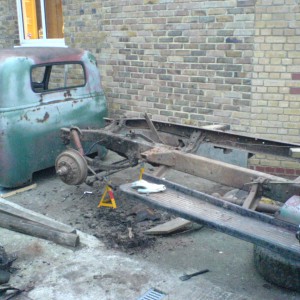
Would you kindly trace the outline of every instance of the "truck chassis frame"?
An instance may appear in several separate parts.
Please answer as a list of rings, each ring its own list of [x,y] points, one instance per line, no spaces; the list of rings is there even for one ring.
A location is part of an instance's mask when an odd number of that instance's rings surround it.
[[[208,128],[202,128],[152,121],[146,114],[144,119],[122,119],[116,120],[106,119],[107,125],[101,129],[62,128],[61,133],[63,141],[77,150],[68,150],[57,158],[56,165],[57,173],[66,184],[76,184],[96,180],[103,180],[107,175],[125,168],[134,166],[143,161],[160,167],[158,172],[160,176],[169,168],[184,172],[222,184],[247,191],[248,195],[242,206],[169,182],[153,176],[145,175],[146,179],[153,183],[165,184],[167,188],[166,192],[145,195],[139,193],[127,184],[119,186],[122,192],[150,205],[164,209],[198,223],[204,224],[215,229],[261,246],[278,253],[285,257],[300,260],[299,226],[296,222],[281,218],[280,209],[273,217],[256,211],[261,196],[265,196],[285,204],[286,200],[295,195],[300,195],[300,185],[297,180],[293,181],[283,178],[207,158],[194,154],[201,143],[210,143],[215,147],[223,149],[224,153],[236,149],[246,151],[251,155],[258,153],[280,156],[299,164],[299,159],[294,157],[300,147],[300,144],[289,143],[252,137],[225,131]],[[126,159],[112,165],[107,165],[85,155],[97,144],[117,153]],[[87,152],[83,150],[81,142],[91,142],[91,147]],[[300,208],[295,206],[293,213],[300,214]]]

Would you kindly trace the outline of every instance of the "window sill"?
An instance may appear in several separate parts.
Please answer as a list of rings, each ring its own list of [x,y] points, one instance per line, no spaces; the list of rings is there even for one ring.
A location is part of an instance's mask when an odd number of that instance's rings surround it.
[[[19,43],[21,44],[17,46],[13,46],[16,48],[17,47],[69,47],[65,44],[65,40],[63,39],[39,39],[35,40],[24,40]]]

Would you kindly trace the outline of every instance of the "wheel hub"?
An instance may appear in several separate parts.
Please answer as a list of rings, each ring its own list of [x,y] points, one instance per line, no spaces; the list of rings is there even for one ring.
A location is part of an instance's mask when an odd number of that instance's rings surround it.
[[[68,149],[60,154],[57,158],[55,164],[56,172],[60,178],[63,182],[69,185],[78,185],[82,183],[86,180],[88,171],[87,163],[85,158],[77,151],[73,149]]]

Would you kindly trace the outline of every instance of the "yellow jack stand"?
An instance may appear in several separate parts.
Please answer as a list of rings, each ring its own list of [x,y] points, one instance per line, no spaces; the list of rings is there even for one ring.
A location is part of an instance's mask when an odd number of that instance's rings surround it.
[[[139,180],[142,180],[143,175],[145,171],[144,163],[142,161],[141,165],[139,177]]]
[[[102,206],[107,207],[112,207],[113,209],[117,208],[116,203],[114,197],[113,190],[107,185],[106,184],[105,190],[98,205],[98,208]],[[110,198],[106,198],[107,192],[109,197]]]

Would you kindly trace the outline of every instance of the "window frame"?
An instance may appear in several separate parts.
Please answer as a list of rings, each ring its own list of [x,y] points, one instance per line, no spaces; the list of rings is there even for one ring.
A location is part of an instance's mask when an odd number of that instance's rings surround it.
[[[25,47],[67,47],[65,43],[65,39],[64,38],[50,39],[45,37],[44,35],[42,39],[26,39],[24,38],[25,34],[24,29],[23,15],[22,4],[22,0],[16,0],[17,2],[17,10],[18,22],[19,32],[20,46]],[[46,22],[45,9],[45,5],[44,0],[37,0],[35,1],[40,1],[41,9],[41,14],[43,31],[46,32]]]
[[[32,65],[30,68],[30,77],[31,87],[32,91],[36,94],[45,94],[54,92],[70,90],[79,88],[84,87],[85,87],[87,83],[87,79],[85,66],[83,62],[79,61],[64,61],[62,62],[45,63]],[[59,88],[49,89],[48,86],[51,75],[52,70],[52,66],[57,65],[81,65],[83,73],[84,84],[71,86],[63,87]],[[34,68],[38,68],[41,67],[46,67],[42,82],[47,84],[47,89],[42,91],[36,91],[34,86],[33,83],[32,73]]]

